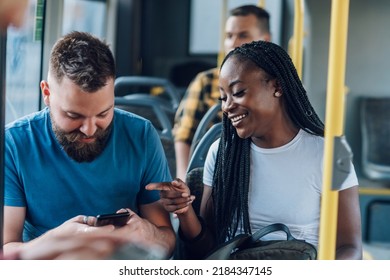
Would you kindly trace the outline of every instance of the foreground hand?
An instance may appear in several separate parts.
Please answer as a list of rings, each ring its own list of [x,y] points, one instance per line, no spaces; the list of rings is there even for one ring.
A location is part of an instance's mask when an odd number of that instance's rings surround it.
[[[102,259],[106,258],[116,250],[120,244],[124,244],[124,240],[112,234],[115,227],[111,225],[100,227],[93,227],[96,217],[79,215],[68,220],[56,228],[49,231],[40,237],[35,239],[19,249],[17,253],[19,258],[24,259]]]
[[[187,212],[189,207],[196,197],[190,194],[190,190],[186,184],[178,178],[171,182],[152,183],[144,187],[148,190],[160,190],[160,201],[166,210],[167,211],[176,214],[182,214]]]
[[[125,244],[124,240],[111,233],[96,231],[92,231],[77,235],[51,235],[31,245],[22,249],[18,254],[18,259],[33,260],[66,259],[70,260],[95,259],[108,259],[119,248]]]
[[[84,234],[90,232],[110,233],[116,228],[112,225],[108,225],[100,227],[95,227],[93,226],[97,218],[90,216],[78,215],[78,216],[72,218],[66,221],[62,224],[56,228],[51,231],[50,230],[50,234],[58,236],[66,236],[78,234]]]

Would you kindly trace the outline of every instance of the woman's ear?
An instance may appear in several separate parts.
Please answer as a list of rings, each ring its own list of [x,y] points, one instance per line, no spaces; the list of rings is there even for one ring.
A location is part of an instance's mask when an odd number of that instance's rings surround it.
[[[50,104],[50,91],[48,82],[43,80],[43,81],[40,82],[40,85],[41,91],[45,105],[49,106]]]
[[[275,87],[274,95],[275,97],[279,97],[282,96],[283,92],[282,93],[282,88],[281,88],[279,83],[278,80],[275,79],[274,82],[274,89]]]

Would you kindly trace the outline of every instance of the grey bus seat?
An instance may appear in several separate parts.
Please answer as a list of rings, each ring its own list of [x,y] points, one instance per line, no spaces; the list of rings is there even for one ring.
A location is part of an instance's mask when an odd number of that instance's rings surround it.
[[[146,76],[122,76],[115,79],[115,96],[121,96],[130,95],[136,93],[141,93],[150,94],[151,89],[157,87],[163,88],[164,94],[160,95],[169,101],[174,112],[177,110],[181,98],[179,93],[175,86],[168,80],[163,78]]]
[[[203,136],[199,142],[192,155],[190,161],[187,171],[186,182],[191,192],[196,198],[192,204],[194,210],[197,215],[201,214],[200,213],[200,206],[202,198],[204,186],[203,183],[203,176],[204,164],[209,148],[213,142],[219,138],[221,133],[222,123],[217,123],[210,128]],[[193,257],[186,249],[185,243],[178,237],[174,254],[174,259],[193,259]]]
[[[221,133],[222,124],[221,122],[212,126],[205,134],[202,138],[191,156],[189,164],[187,169],[186,176],[186,182],[189,187],[191,191],[197,198],[194,202],[193,206],[196,213],[199,214],[200,202],[202,197],[203,189],[203,170],[208,151],[211,145],[220,137]]]
[[[169,118],[168,115],[170,108],[169,104],[167,104],[167,101],[158,97],[144,94],[133,94],[127,96],[115,97],[115,106],[122,109],[136,114],[150,120],[159,133],[160,137],[168,139],[173,139],[172,130],[172,123]]]
[[[369,179],[383,181],[390,181],[390,98],[386,97],[364,97],[361,101],[361,121],[362,143],[362,168],[364,173]]]
[[[193,153],[196,147],[201,139],[205,134],[210,127],[218,120],[219,123],[221,121],[218,116],[221,110],[221,103],[217,103],[210,108],[202,118],[195,132],[192,143],[190,149],[190,158]]]
[[[172,176],[176,175],[176,161],[172,130],[172,124],[166,112],[171,109],[167,101],[157,96],[152,96],[144,94],[133,94],[127,96],[115,97],[115,105],[116,107],[133,113],[143,117],[151,121],[151,122],[156,129],[160,137],[162,143]]]
[[[203,167],[196,167],[188,172],[186,176],[186,183],[187,185],[190,189],[191,194],[195,196],[195,200],[193,201],[192,206],[196,214],[199,215],[200,213],[200,206],[203,193]]]
[[[187,170],[187,174],[192,170],[195,168],[199,167],[203,167],[209,149],[212,143],[214,142],[220,137],[221,133],[222,126],[222,122],[215,124],[203,135],[191,156]]]

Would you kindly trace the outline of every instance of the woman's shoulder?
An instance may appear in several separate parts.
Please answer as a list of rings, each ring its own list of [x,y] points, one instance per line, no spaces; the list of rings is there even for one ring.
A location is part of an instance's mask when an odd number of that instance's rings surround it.
[[[317,146],[323,147],[324,145],[324,137],[321,137],[323,136],[313,134],[302,129],[299,132],[299,134],[303,142],[306,144],[319,145]]]

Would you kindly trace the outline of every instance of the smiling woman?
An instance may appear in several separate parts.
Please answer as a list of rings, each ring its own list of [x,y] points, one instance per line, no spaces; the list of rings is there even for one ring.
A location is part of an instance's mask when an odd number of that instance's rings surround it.
[[[281,90],[276,79],[275,79],[263,71],[259,71],[254,63],[250,61],[241,62],[238,58],[234,58],[226,62],[220,74],[220,88],[222,104],[222,109],[226,116],[230,119],[238,134],[242,138],[247,138],[253,136],[252,141],[257,144],[269,148],[283,144],[291,140],[297,131],[290,119],[285,113],[284,107],[281,96]],[[262,137],[271,127],[275,128],[280,125],[286,127],[292,135],[286,135],[281,143],[273,142],[280,139],[271,139]]]
[[[311,105],[291,59],[282,47],[272,43],[263,41],[255,41],[236,48],[227,55],[221,66],[219,85],[222,103],[223,117],[221,138],[211,146],[205,162],[203,179],[204,187],[200,211],[201,218],[196,216],[191,204],[193,200],[189,189],[184,182],[177,180],[172,183],[172,187],[161,191],[161,200],[167,211],[173,211],[179,216],[181,237],[186,242],[192,258],[203,258],[214,248],[242,233],[249,234],[274,223],[286,224],[295,238],[302,239],[316,246],[318,245],[324,140],[324,126]],[[360,216],[356,175],[352,166],[348,177],[342,185],[339,198],[339,220],[337,236],[337,259],[360,259],[362,254],[361,243]],[[279,232],[270,234],[266,239],[283,239]]]

